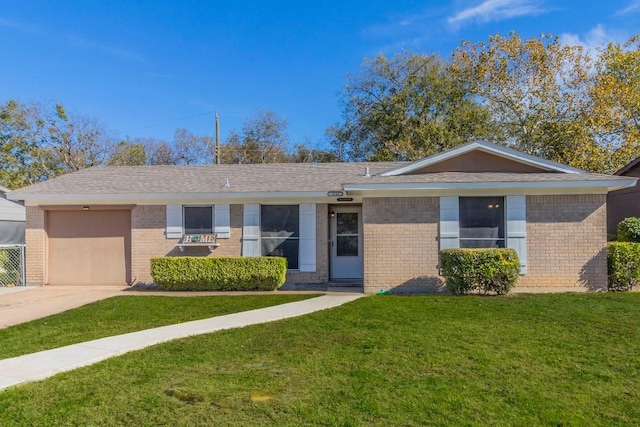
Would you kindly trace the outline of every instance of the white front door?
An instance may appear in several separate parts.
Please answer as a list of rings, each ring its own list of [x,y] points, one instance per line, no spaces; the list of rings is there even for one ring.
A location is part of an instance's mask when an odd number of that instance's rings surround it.
[[[342,206],[330,208],[331,215],[330,222],[330,256],[331,279],[363,279],[363,253],[362,230],[362,208],[357,206]]]

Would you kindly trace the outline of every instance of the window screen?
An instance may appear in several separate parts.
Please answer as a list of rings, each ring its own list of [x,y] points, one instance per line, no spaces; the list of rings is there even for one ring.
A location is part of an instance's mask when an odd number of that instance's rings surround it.
[[[505,234],[504,201],[504,197],[459,197],[459,226],[460,248],[500,248],[505,247]]]
[[[298,269],[299,247],[299,205],[263,205],[261,208],[261,254],[264,256],[280,256],[287,258],[288,269]]]
[[[184,234],[206,234],[213,233],[213,206],[185,206],[183,210],[184,214]]]

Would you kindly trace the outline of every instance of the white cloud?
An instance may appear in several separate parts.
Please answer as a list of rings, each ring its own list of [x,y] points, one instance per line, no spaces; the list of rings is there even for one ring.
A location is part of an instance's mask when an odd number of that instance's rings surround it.
[[[620,16],[640,12],[640,0],[632,0],[626,7],[617,11],[615,15]]]
[[[597,55],[597,50],[612,42],[623,43],[628,37],[618,32],[613,32],[609,30],[601,24],[598,24],[582,36],[574,33],[564,33],[559,36],[559,39],[562,44],[571,45],[578,45],[583,46],[586,51],[594,55]]]
[[[412,33],[424,31],[425,27],[433,26],[434,20],[439,20],[445,13],[443,8],[429,8],[413,14],[405,14],[391,18],[388,22],[368,26],[363,29],[363,35],[370,37],[392,37],[403,36],[408,33]]]
[[[537,0],[485,0],[480,4],[465,9],[448,18],[447,21],[451,26],[462,26],[470,22],[477,22],[484,23],[504,20],[516,17],[525,16],[538,15],[544,13],[544,9],[540,8],[540,2]]]
[[[422,45],[436,37],[442,37],[443,31],[446,31],[441,22],[447,12],[447,8],[443,7],[431,7],[412,13],[407,13],[389,17],[387,22],[370,25],[362,29],[362,36],[377,41],[382,40],[385,44],[378,47],[372,55],[379,53],[395,53],[403,49],[419,50]]]

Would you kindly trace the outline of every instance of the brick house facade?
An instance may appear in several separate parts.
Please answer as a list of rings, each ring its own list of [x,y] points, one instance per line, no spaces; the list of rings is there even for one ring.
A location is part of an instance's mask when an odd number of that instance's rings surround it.
[[[640,217],[640,184],[636,183],[636,185],[613,191],[607,195],[607,226],[609,234],[616,234],[619,222],[629,217]],[[640,178],[640,156],[613,174],[625,177]]]
[[[151,258],[165,256],[204,256],[215,257],[277,255],[287,257],[290,265],[286,281],[291,284],[313,284],[333,282],[361,283],[365,293],[386,289],[410,292],[440,290],[444,285],[438,269],[438,250],[453,247],[512,247],[518,252],[521,264],[520,290],[589,290],[606,288],[606,198],[608,191],[635,185],[635,179],[592,174],[479,141],[415,162],[260,165],[229,165],[190,167],[120,167],[92,168],[18,190],[8,196],[27,205],[27,283],[34,285],[73,283],[127,283],[152,281],[149,269]],[[192,226],[217,235],[216,245],[185,243]]]

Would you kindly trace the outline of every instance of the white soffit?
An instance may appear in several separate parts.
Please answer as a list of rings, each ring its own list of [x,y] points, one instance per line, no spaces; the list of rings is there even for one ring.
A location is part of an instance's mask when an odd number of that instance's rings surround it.
[[[476,150],[481,151],[501,157],[506,159],[540,168],[549,171],[568,173],[585,173],[582,170],[533,156],[514,150],[485,141],[476,141],[438,154],[433,155],[405,166],[384,172],[379,176],[396,176],[406,174]]]

